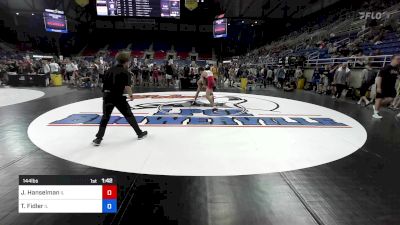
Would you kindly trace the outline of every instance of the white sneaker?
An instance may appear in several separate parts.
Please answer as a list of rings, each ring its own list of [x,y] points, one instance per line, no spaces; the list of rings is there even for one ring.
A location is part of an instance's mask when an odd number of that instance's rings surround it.
[[[384,118],[380,115],[378,114],[380,113],[374,113],[372,117],[376,119],[381,119]]]
[[[395,116],[400,119],[400,113]]]
[[[360,101],[356,103],[359,105],[361,105],[361,101]]]

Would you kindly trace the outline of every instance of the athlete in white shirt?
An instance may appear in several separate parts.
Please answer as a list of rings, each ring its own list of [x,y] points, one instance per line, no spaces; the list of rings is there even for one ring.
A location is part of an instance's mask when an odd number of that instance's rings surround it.
[[[51,73],[58,73],[60,71],[60,67],[53,59],[49,65]]]
[[[75,70],[75,65],[69,60],[68,59],[65,69],[66,71],[64,80],[67,80],[69,83],[71,79],[71,76],[72,78]]]

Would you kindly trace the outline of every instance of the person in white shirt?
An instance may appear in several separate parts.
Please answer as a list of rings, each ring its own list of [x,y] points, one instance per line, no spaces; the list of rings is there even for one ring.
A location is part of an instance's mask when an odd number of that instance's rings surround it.
[[[297,80],[303,76],[303,72],[300,66],[298,66],[295,71],[295,74],[294,75],[296,79]]]
[[[75,65],[69,60],[67,60],[67,63],[65,68],[66,72],[65,75],[64,80],[69,82],[71,81],[71,77],[72,77],[75,70]]]
[[[73,65],[74,65],[73,68],[74,68],[74,72],[78,72],[79,69],[77,64],[74,60]]]
[[[235,68],[232,66],[231,66],[228,72],[229,76],[229,87],[233,87],[234,85],[236,72],[235,74]]]
[[[106,71],[106,65],[101,56],[100,59],[98,62],[98,68],[99,78],[99,82],[102,83],[103,78]]]
[[[49,75],[51,71],[50,72],[50,68],[48,62],[49,61],[43,60],[42,63],[43,69],[43,73],[47,75]]]
[[[72,62],[73,68],[73,72],[72,81],[74,86],[78,86],[80,82],[79,72],[79,68],[78,65],[76,61],[74,61]]]
[[[55,73],[59,73],[60,71],[60,67],[54,60],[54,58],[49,65],[51,73],[53,74]]]
[[[267,84],[272,84],[273,82],[273,72],[272,68],[268,67],[267,74]]]

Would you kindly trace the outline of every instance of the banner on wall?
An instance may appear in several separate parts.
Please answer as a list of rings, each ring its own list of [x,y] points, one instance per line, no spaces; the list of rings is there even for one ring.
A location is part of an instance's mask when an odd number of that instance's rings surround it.
[[[191,11],[192,11],[198,7],[198,3],[197,0],[185,0],[185,7]]]
[[[76,4],[77,4],[82,7],[84,7],[89,4],[89,0],[75,0]]]

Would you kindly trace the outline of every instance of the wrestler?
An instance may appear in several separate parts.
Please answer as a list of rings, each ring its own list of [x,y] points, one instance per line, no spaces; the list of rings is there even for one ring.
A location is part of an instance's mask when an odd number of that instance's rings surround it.
[[[200,77],[198,81],[197,82],[197,90],[193,103],[192,101],[192,105],[196,105],[196,102],[200,92],[205,89],[206,89],[207,86],[206,77],[205,78],[203,71],[204,73],[204,68],[200,67],[202,68],[199,68]]]
[[[214,111],[216,110],[214,100],[214,93],[215,83],[214,76],[210,69],[210,66],[207,65],[205,69],[206,70],[202,72],[202,76],[205,77],[205,78],[207,82],[206,93],[206,97]]]

